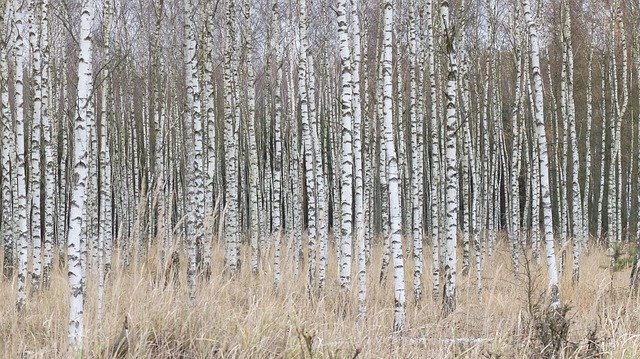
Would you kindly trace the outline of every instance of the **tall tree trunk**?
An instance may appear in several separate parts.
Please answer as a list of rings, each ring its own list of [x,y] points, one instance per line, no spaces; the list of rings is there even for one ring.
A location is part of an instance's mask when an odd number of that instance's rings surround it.
[[[85,284],[82,280],[82,272],[81,253],[83,245],[83,224],[86,220],[85,213],[85,197],[88,175],[88,157],[89,135],[87,128],[88,118],[92,116],[93,110],[90,97],[93,90],[92,75],[92,47],[93,43],[91,32],[94,16],[93,1],[85,0],[82,7],[80,29],[80,50],[78,68],[77,112],[74,126],[74,164],[73,187],[69,217],[68,248],[68,272],[70,291],[69,332],[69,342],[71,350],[77,353],[81,351],[84,332],[84,316],[83,311]]]
[[[349,34],[347,29],[346,8],[346,0],[338,0],[337,14],[338,18],[338,32],[341,63],[341,117],[342,121],[341,138],[342,151],[341,166],[341,229],[340,282],[343,290],[348,290],[350,285],[352,256],[352,230],[353,200],[352,196],[353,166],[352,131],[353,127],[352,120],[352,84]]]
[[[446,94],[447,99],[446,112],[445,154],[446,162],[446,242],[445,263],[444,306],[445,312],[449,313],[456,309],[456,264],[458,205],[458,180],[457,157],[457,143],[456,139],[457,125],[456,101],[457,91],[457,63],[454,34],[449,15],[449,2],[445,0],[441,2],[441,12],[448,63],[448,70]]]
[[[187,129],[193,128],[193,148],[189,147],[187,156],[189,165],[188,185],[189,203],[187,241],[187,252],[188,256],[187,275],[188,292],[191,305],[195,305],[196,293],[196,246],[202,245],[204,238],[203,226],[204,212],[203,155],[203,131],[200,100],[200,87],[197,69],[195,29],[192,20],[192,9],[191,0],[185,0],[185,55],[184,60],[187,91],[187,103],[188,107],[185,113]]]
[[[31,77],[33,84],[33,115],[31,123],[31,141],[29,149],[30,158],[29,185],[29,196],[31,216],[32,261],[31,282],[31,292],[35,293],[39,292],[42,269],[42,250],[41,205],[41,167],[42,107],[42,75],[40,43],[40,15],[41,1],[30,0],[29,5],[29,41],[32,54],[31,69]]]
[[[2,234],[4,247],[3,266],[3,274],[6,279],[12,279],[15,265],[14,240],[15,238],[14,233],[15,229],[13,217],[14,213],[12,192],[13,188],[12,184],[15,177],[12,165],[13,162],[12,157],[15,152],[13,121],[10,110],[9,95],[8,59],[9,49],[9,40],[5,30],[10,22],[10,13],[12,9],[12,1],[6,1],[4,9],[0,8],[0,27],[0,41],[6,45],[0,57],[0,123],[2,130],[2,171],[1,175],[2,185],[1,193],[2,197]]]
[[[528,0],[523,0],[522,3],[524,15],[524,19],[528,29],[529,37],[531,74],[533,79],[534,95],[534,117],[536,125],[536,132],[538,143],[538,149],[540,161],[540,183],[543,212],[547,266],[551,305],[552,308],[558,309],[560,305],[560,297],[558,285],[558,275],[555,256],[554,243],[552,209],[550,190],[548,158],[546,134],[544,119],[544,109],[542,79],[540,71],[539,44],[537,26],[534,22],[529,2]]]
[[[17,206],[14,212],[14,221],[16,224],[18,237],[17,241],[18,255],[17,310],[21,311],[24,307],[26,303],[26,284],[28,253],[28,218],[26,184],[25,161],[25,139],[24,100],[24,39],[21,33],[23,28],[23,1],[16,1],[14,9],[14,27],[16,35],[14,46],[15,56],[15,81],[14,88],[16,139],[16,176],[17,190],[16,194],[17,202]]]
[[[393,131],[393,88],[392,79],[393,49],[392,43],[393,37],[393,26],[394,18],[392,1],[385,0],[384,4],[383,67],[383,112],[385,128],[384,133],[388,183],[390,226],[391,255],[394,269],[394,314],[393,331],[398,332],[403,331],[406,325],[405,302],[404,263],[402,247],[401,213],[399,192],[398,164],[396,155]]]

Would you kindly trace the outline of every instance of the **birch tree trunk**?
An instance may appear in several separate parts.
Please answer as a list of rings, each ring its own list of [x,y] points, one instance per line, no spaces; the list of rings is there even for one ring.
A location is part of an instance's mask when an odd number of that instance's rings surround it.
[[[250,24],[251,18],[251,6],[248,0],[245,0],[245,33],[247,84],[248,127],[249,165],[249,215],[250,226],[251,264],[252,272],[257,274],[259,265],[260,249],[258,246],[259,226],[258,199],[258,156],[256,144],[255,113],[255,76],[253,68],[253,47],[252,30]]]
[[[539,44],[537,26],[533,19],[529,1],[523,0],[522,3],[525,23],[528,29],[529,36],[531,75],[533,80],[534,94],[534,115],[536,126],[536,132],[538,143],[538,148],[540,163],[540,180],[541,196],[543,211],[544,229],[545,235],[544,239],[546,252],[549,287],[551,298],[551,308],[558,309],[560,305],[560,297],[558,285],[558,277],[554,246],[554,241],[552,217],[552,207],[550,191],[548,160],[546,133],[544,119],[544,110],[542,80],[540,69]]]
[[[25,141],[24,100],[24,39],[22,35],[23,27],[23,1],[16,1],[14,9],[14,27],[16,34],[14,46],[15,56],[15,81],[14,88],[16,139],[16,166],[17,206],[14,212],[14,222],[17,228],[18,268],[17,295],[17,309],[19,313],[24,307],[26,303],[26,284],[28,253],[28,220],[25,163]]]
[[[584,225],[579,176],[580,165],[575,120],[576,113],[574,97],[574,88],[573,81],[574,76],[573,61],[573,49],[571,37],[571,26],[570,9],[566,0],[564,0],[563,5],[565,14],[563,30],[564,45],[567,59],[567,63],[563,64],[567,70],[567,113],[569,137],[572,157],[572,180],[571,184],[572,214],[573,258],[573,267],[572,278],[574,283],[577,283],[579,279],[579,262],[582,249],[586,241],[583,226]]]
[[[341,117],[342,121],[341,138],[342,151],[341,168],[341,244],[340,267],[340,282],[343,290],[348,290],[350,285],[352,254],[352,227],[353,205],[352,190],[353,192],[353,176],[352,121],[352,97],[351,66],[349,36],[347,28],[346,11],[346,0],[338,0],[338,6],[337,10],[338,18],[338,32],[341,63]]]
[[[358,279],[359,287],[358,291],[359,313],[359,318],[364,318],[366,314],[366,254],[365,231],[364,200],[363,162],[362,139],[362,111],[360,91],[361,84],[360,78],[361,45],[360,22],[360,0],[351,0],[351,13],[353,29],[353,69],[352,73],[353,87],[353,142],[355,181],[354,208],[355,216],[355,233],[358,249]]]
[[[204,196],[203,169],[203,135],[200,99],[200,87],[197,69],[195,29],[192,20],[192,9],[191,0],[184,0],[186,18],[185,23],[185,56],[184,60],[187,89],[187,102],[188,108],[185,113],[187,129],[192,126],[194,136],[193,147],[188,149],[188,159],[192,169],[189,173],[190,180],[188,185],[189,203],[187,242],[187,252],[188,256],[187,275],[188,292],[191,305],[195,305],[196,293],[196,245],[203,245],[204,235],[203,230],[204,208],[205,201]]]
[[[430,189],[431,211],[432,270],[432,295],[434,299],[439,298],[440,282],[440,262],[439,258],[440,244],[439,216],[438,215],[440,207],[440,164],[439,125],[436,96],[436,78],[433,24],[432,14],[433,8],[432,1],[428,0],[425,5],[426,11],[427,45],[429,74],[430,92],[430,99],[431,107],[430,111],[431,135],[430,139],[431,143],[431,184]]]
[[[300,114],[303,134],[306,186],[307,194],[308,222],[307,226],[308,230],[308,283],[310,294],[316,290],[317,255],[317,186],[315,178],[315,156],[313,138],[313,127],[310,122],[309,109],[308,76],[311,76],[307,72],[308,66],[307,57],[309,56],[308,51],[307,26],[307,9],[306,1],[302,0],[299,4],[299,20],[300,46],[301,48],[298,69],[298,83],[300,103]]]
[[[99,205],[100,211],[99,218],[98,261],[97,312],[98,323],[100,323],[102,318],[104,305],[104,284],[107,273],[105,266],[106,264],[106,252],[112,245],[112,215],[111,210],[112,206],[111,191],[111,161],[109,145],[108,141],[109,137],[109,124],[112,117],[111,109],[114,105],[110,103],[111,95],[111,91],[109,77],[110,69],[107,65],[104,69],[105,80],[102,83],[101,103],[100,142],[100,166],[101,170],[100,179],[100,201]],[[110,37],[111,23],[113,15],[113,6],[111,0],[105,0],[103,10],[103,25],[104,49],[107,59],[111,56],[110,46]]]
[[[12,157],[16,151],[14,141],[15,143],[13,123],[9,105],[9,88],[8,65],[9,43],[8,35],[5,31],[10,23],[10,19],[12,7],[12,1],[6,1],[4,9],[0,8],[0,28],[0,40],[4,45],[0,59],[0,125],[2,129],[2,190],[2,233],[4,246],[3,265],[3,274],[6,279],[12,279],[15,265],[14,240],[15,238],[14,233],[15,229],[13,217],[14,213],[12,193],[13,189],[12,183],[15,178],[12,168]]]
[[[227,5],[227,31],[226,36],[227,45],[225,57],[225,135],[225,174],[227,178],[226,184],[224,217],[225,239],[225,267],[229,272],[234,273],[238,270],[239,260],[238,256],[239,236],[239,224],[238,173],[238,125],[234,111],[237,100],[234,93],[233,74],[233,67],[236,63],[235,59],[236,45],[235,6],[233,1],[229,1]]]
[[[68,246],[68,274],[70,290],[69,335],[69,342],[71,350],[77,353],[81,351],[84,332],[84,316],[83,311],[85,284],[82,280],[82,270],[81,255],[83,222],[86,221],[85,215],[85,197],[88,174],[88,159],[89,135],[86,128],[88,117],[92,116],[93,109],[91,105],[90,97],[93,89],[92,76],[92,38],[91,29],[93,24],[94,14],[93,1],[85,0],[82,7],[80,29],[80,50],[78,68],[77,112],[74,127],[74,165],[73,188],[71,198],[71,205],[69,217],[69,229],[67,242]]]
[[[413,289],[416,302],[420,301],[422,297],[423,250],[423,209],[422,205],[423,189],[423,131],[422,116],[418,115],[418,108],[417,99],[418,95],[417,82],[420,75],[420,71],[416,65],[417,49],[418,43],[416,38],[415,1],[412,0],[410,4],[409,22],[410,46],[410,85],[409,108],[411,127],[411,140],[412,146],[411,169],[412,169],[411,178],[412,228],[414,270],[413,281]]]
[[[394,332],[404,331],[405,325],[405,298],[404,265],[402,246],[401,215],[399,192],[398,163],[396,155],[393,131],[393,88],[392,79],[393,49],[392,43],[393,39],[393,26],[394,18],[392,0],[385,0],[384,4],[383,67],[383,112],[385,127],[384,135],[388,184],[390,226],[391,254],[394,270],[394,319],[393,328]]]
[[[51,92],[50,79],[49,16],[49,0],[42,0],[40,39],[42,71],[41,73],[42,81],[42,95],[41,106],[44,153],[44,167],[45,169],[43,190],[46,195],[44,201],[44,252],[43,275],[42,281],[43,287],[47,288],[50,283],[50,277],[53,264],[53,249],[54,243],[58,243],[59,233],[57,236],[55,230],[56,215],[60,215],[55,212],[55,202],[58,187],[55,180],[56,164],[53,155],[54,146],[57,146],[57,138],[54,138],[50,112],[50,96]]]
[[[456,309],[456,259],[457,237],[458,203],[457,143],[456,139],[457,125],[456,100],[457,92],[457,62],[455,46],[455,40],[449,16],[449,1],[443,0],[440,7],[448,62],[448,70],[446,96],[447,100],[446,111],[446,134],[445,147],[446,169],[446,240],[444,297],[443,301],[445,312],[449,313]]]
[[[30,171],[29,196],[31,216],[32,260],[31,285],[31,293],[35,293],[39,292],[42,269],[42,239],[40,195],[41,189],[41,152],[40,154],[42,131],[42,75],[40,43],[40,8],[41,3],[31,0],[29,4],[29,41],[32,54],[31,69],[31,78],[33,82],[33,115],[31,125],[31,141],[29,150],[30,156]]]

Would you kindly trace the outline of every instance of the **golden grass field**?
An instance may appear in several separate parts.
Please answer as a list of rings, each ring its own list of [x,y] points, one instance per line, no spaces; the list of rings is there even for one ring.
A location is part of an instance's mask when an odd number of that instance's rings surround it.
[[[448,357],[491,358],[539,357],[542,345],[535,335],[528,310],[529,294],[537,298],[545,288],[544,266],[534,266],[531,275],[514,276],[509,253],[504,245],[485,261],[482,292],[477,291],[473,269],[467,278],[459,274],[458,306],[455,312],[445,318],[441,314],[439,304],[430,297],[429,247],[425,247],[425,297],[421,303],[415,304],[411,289],[412,262],[406,260],[407,282],[407,329],[402,335],[392,335],[393,299],[391,272],[385,284],[378,283],[381,249],[378,243],[373,254],[368,275],[368,315],[365,321],[357,321],[356,290],[346,297],[340,294],[335,258],[331,259],[325,295],[310,301],[305,288],[306,272],[295,278],[290,260],[284,261],[281,288],[275,293],[272,283],[271,260],[263,262],[263,270],[258,276],[252,275],[248,265],[244,265],[240,274],[232,278],[222,274],[222,252],[218,246],[215,250],[213,274],[208,282],[199,281],[196,307],[189,307],[186,293],[184,267],[180,284],[166,288],[154,284],[155,265],[142,264],[124,272],[115,266],[107,282],[104,320],[96,323],[95,281],[89,276],[85,312],[85,338],[82,358],[114,356],[108,349],[122,330],[125,315],[130,323],[129,347],[126,358],[355,358],[444,358]],[[581,283],[574,287],[571,282],[570,261],[561,282],[562,301],[570,306],[567,316],[570,320],[568,339],[570,348],[561,357],[594,357],[635,358],[640,356],[640,307],[638,297],[628,295],[629,269],[613,273],[608,268],[610,260],[603,249],[593,247],[586,252],[582,261]],[[53,274],[51,287],[29,298],[26,310],[19,315],[15,313],[16,280],[0,282],[0,358],[67,358],[68,291],[66,271],[57,269]],[[534,293],[526,290],[528,278],[538,285]],[[243,263],[248,263],[248,252],[243,252]],[[589,338],[597,343],[596,349],[589,345]],[[264,258],[272,258],[272,253],[266,252]]]

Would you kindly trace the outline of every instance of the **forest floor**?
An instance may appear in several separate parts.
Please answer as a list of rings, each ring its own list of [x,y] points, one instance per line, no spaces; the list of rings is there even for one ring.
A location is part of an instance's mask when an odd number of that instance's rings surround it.
[[[571,261],[568,257],[559,292],[567,309],[565,326],[557,327],[543,314],[546,307],[545,266],[532,264],[528,272],[522,264],[519,276],[514,275],[507,246],[503,244],[485,261],[482,279],[482,291],[478,292],[473,262],[469,275],[463,276],[459,265],[458,272],[457,309],[446,317],[442,315],[439,300],[431,299],[430,248],[425,246],[425,296],[419,304],[415,303],[411,284],[413,271],[411,257],[406,255],[407,327],[401,335],[391,333],[393,314],[393,285],[391,272],[383,283],[379,282],[381,247],[379,242],[374,248],[368,275],[367,318],[363,321],[357,320],[357,285],[354,264],[353,290],[349,295],[340,292],[334,251],[331,258],[325,294],[310,301],[306,289],[306,270],[295,277],[291,260],[283,261],[282,286],[274,292],[271,260],[264,263],[259,275],[251,275],[247,251],[243,253],[241,273],[232,278],[222,273],[222,250],[216,246],[212,276],[208,282],[199,280],[195,307],[189,307],[183,266],[179,284],[164,287],[164,279],[155,285],[156,270],[151,259],[126,271],[114,269],[108,278],[105,296],[105,315],[100,322],[96,320],[96,287],[89,271],[85,319],[85,342],[83,357],[114,357],[115,351],[109,349],[121,332],[126,317],[130,327],[126,357],[137,358],[271,358],[413,358],[478,357],[497,358],[542,357],[556,344],[563,348],[560,357],[572,358],[597,357],[634,358],[640,356],[640,300],[629,292],[629,268],[612,271],[605,249],[590,247],[582,258],[580,282],[574,286],[571,280]],[[20,314],[15,313],[16,279],[0,282],[0,358],[67,358],[68,289],[66,271],[59,269],[53,272],[51,287],[29,297],[26,309]],[[264,258],[273,258],[272,253],[267,252]]]

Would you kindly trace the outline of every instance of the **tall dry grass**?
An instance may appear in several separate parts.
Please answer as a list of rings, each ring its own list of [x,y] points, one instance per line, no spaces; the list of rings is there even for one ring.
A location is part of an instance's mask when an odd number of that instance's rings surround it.
[[[129,318],[130,334],[127,356],[133,358],[267,358],[272,357],[357,358],[536,357],[544,344],[538,342],[530,321],[529,298],[544,300],[544,266],[533,266],[530,274],[514,275],[507,246],[503,245],[484,263],[483,290],[478,293],[473,272],[467,277],[459,275],[458,306],[454,313],[446,317],[441,315],[439,302],[426,295],[422,303],[414,304],[411,288],[412,260],[407,260],[407,330],[401,335],[392,335],[393,305],[391,274],[386,283],[378,283],[382,249],[379,242],[375,247],[368,273],[367,319],[358,322],[356,292],[346,295],[340,294],[335,257],[331,258],[325,295],[309,300],[306,288],[306,269],[294,277],[291,256],[284,251],[282,286],[274,291],[271,264],[272,252],[264,253],[261,272],[257,275],[250,273],[248,252],[242,252],[243,268],[235,278],[223,274],[221,247],[214,248],[213,274],[208,282],[199,281],[195,306],[190,308],[186,292],[183,257],[180,283],[164,288],[164,278],[157,284],[158,273],[162,272],[151,258],[123,272],[116,264],[108,280],[105,298],[105,316],[101,322],[96,321],[95,282],[89,275],[85,311],[85,334],[83,358],[114,356],[108,350],[121,331],[125,316]],[[592,248],[583,256],[581,282],[572,287],[570,268],[566,269],[561,282],[561,297],[571,308],[568,313],[571,323],[568,339],[571,348],[563,356],[581,357],[598,352],[606,356],[632,358],[640,356],[640,306],[637,298],[629,295],[628,284],[629,269],[613,273],[608,269],[609,259],[601,248]],[[52,275],[51,287],[29,298],[26,310],[18,315],[15,311],[15,280],[0,283],[0,358],[67,358],[68,291],[66,271],[57,268]],[[430,294],[430,274],[425,273],[425,293]],[[590,351],[588,338],[597,342],[597,352]],[[529,279],[538,288],[531,292],[526,290]],[[427,254],[425,268],[430,268]]]

